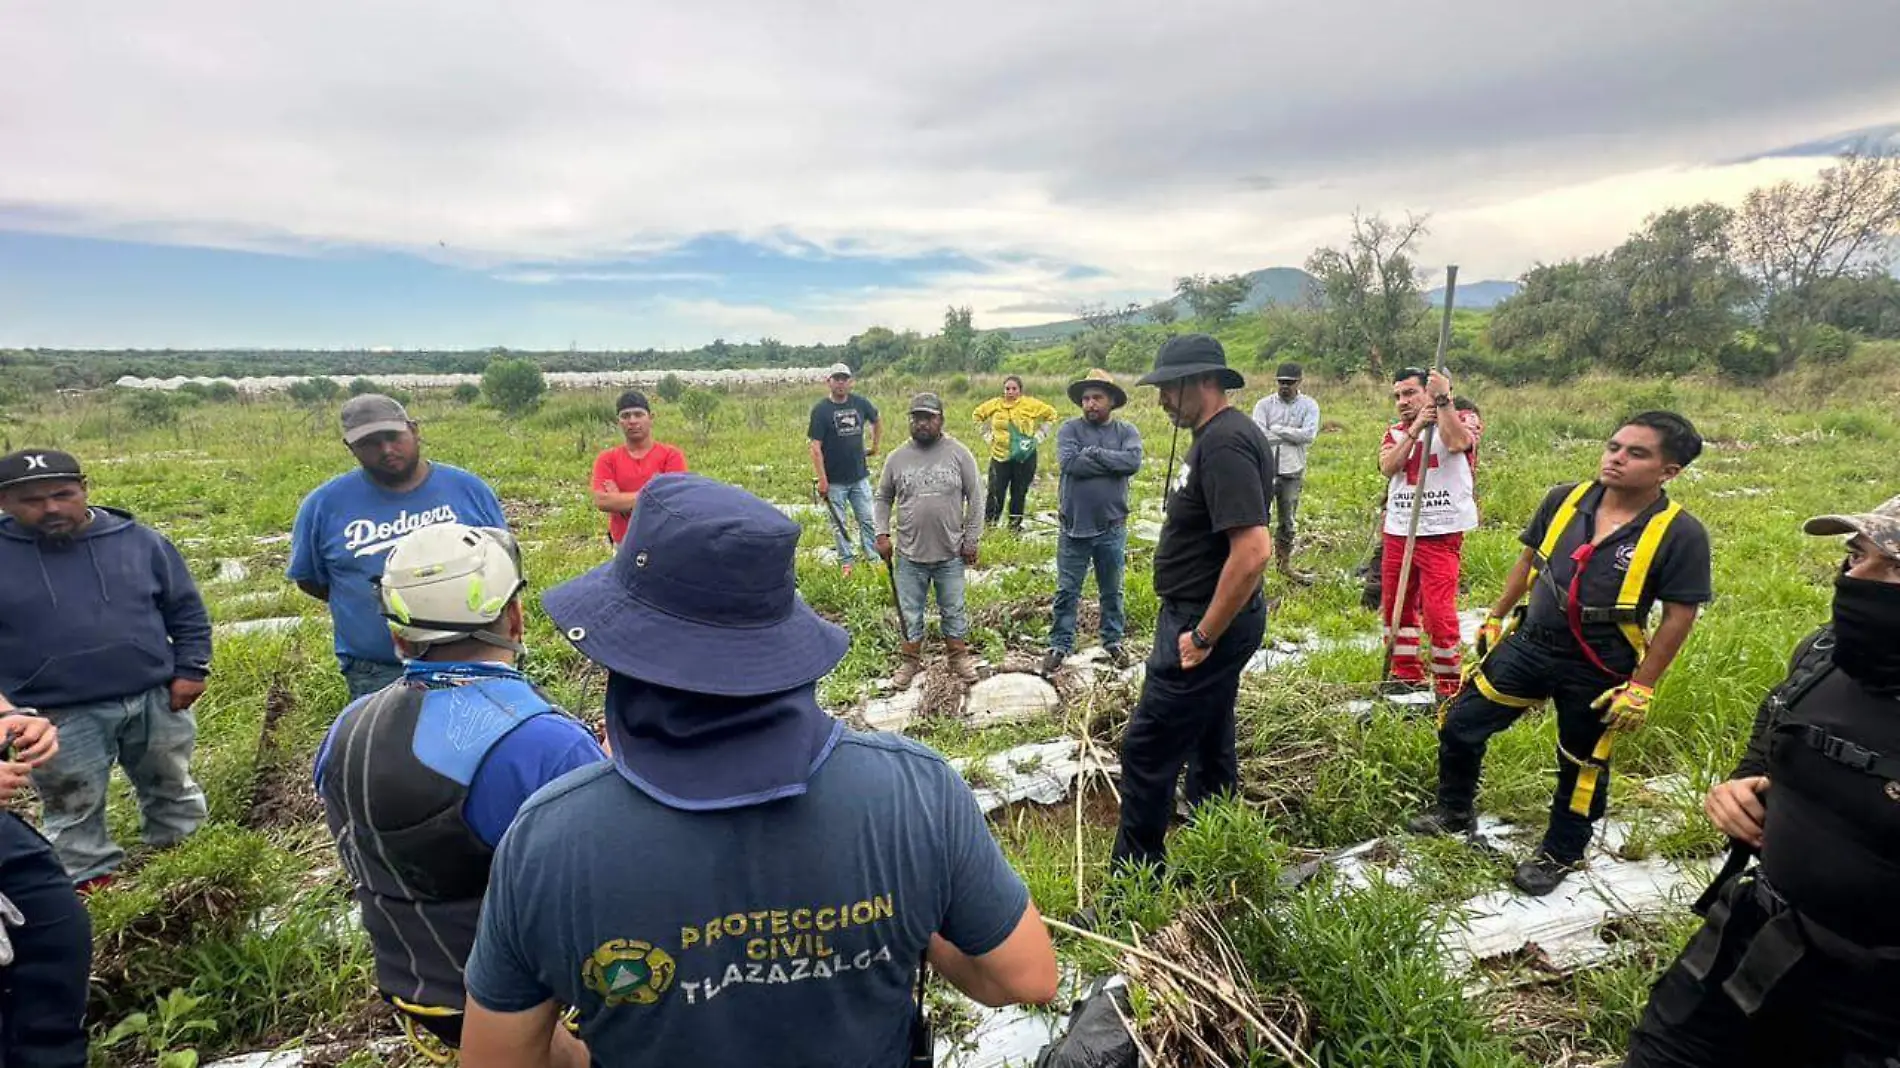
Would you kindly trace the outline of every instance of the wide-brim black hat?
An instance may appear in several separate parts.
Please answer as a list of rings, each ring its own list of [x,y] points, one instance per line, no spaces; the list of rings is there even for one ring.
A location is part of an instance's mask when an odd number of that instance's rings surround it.
[[[1212,373],[1217,375],[1224,390],[1236,390],[1244,387],[1245,381],[1241,373],[1227,366],[1224,349],[1218,340],[1207,334],[1186,334],[1169,339],[1158,352],[1153,370],[1138,381],[1139,385],[1157,385],[1200,374]]]
[[[1102,389],[1111,398],[1111,409],[1119,409],[1127,403],[1127,393],[1117,384],[1106,370],[1099,368],[1092,368],[1084,378],[1069,385],[1067,392],[1071,401],[1079,407],[1082,403],[1083,394],[1091,387]]]

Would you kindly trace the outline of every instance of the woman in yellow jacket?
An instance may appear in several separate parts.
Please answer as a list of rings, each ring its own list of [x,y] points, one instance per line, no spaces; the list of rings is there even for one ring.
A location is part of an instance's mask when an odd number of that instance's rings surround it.
[[[1021,530],[1025,498],[1036,471],[1038,447],[1059,414],[1045,402],[1023,395],[1022,379],[1012,374],[1004,380],[1003,396],[986,401],[974,410],[973,417],[980,427],[987,430],[990,441],[990,460],[986,509],[986,523],[993,526],[1002,514],[1005,488],[1009,495],[1009,525],[1011,530]]]

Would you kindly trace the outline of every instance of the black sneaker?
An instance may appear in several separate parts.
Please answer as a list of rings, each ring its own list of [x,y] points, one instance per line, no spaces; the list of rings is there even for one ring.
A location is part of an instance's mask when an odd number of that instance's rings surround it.
[[[1049,649],[1041,660],[1040,674],[1046,677],[1053,677],[1063,664],[1067,654],[1059,650]]]
[[[1118,669],[1125,669],[1134,662],[1122,644],[1106,646],[1105,650],[1111,663]]]
[[[1540,897],[1547,895],[1556,889],[1571,871],[1576,870],[1576,866],[1556,859],[1540,852],[1516,866],[1512,881],[1517,888],[1530,895]]]
[[[1409,833],[1427,836],[1450,836],[1471,834],[1476,828],[1476,817],[1473,811],[1452,811],[1440,805],[1435,805],[1429,810],[1407,822],[1406,829]]]

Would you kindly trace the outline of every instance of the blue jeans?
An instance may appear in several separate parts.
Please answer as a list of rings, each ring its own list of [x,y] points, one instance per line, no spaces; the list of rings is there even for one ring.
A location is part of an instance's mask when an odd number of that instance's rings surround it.
[[[839,520],[843,522],[843,529],[848,532],[851,513],[855,513],[860,528],[859,535],[864,557],[868,560],[876,559],[871,480],[867,476],[855,483],[845,484],[832,482],[828,489],[829,508],[836,518],[830,520],[841,564],[854,561],[855,554],[847,534],[840,533]]]
[[[1092,563],[1099,592],[1101,641],[1105,647],[1119,646],[1124,636],[1123,581],[1125,561],[1126,527],[1120,525],[1092,537],[1077,538],[1063,534],[1058,537],[1056,557],[1058,579],[1049,644],[1050,649],[1066,654],[1072,652],[1080,593]]]
[[[43,829],[69,876],[77,883],[116,870],[126,854],[111,838],[105,821],[111,768],[115,763],[124,769],[135,791],[141,815],[141,836],[148,845],[161,848],[186,838],[204,822],[208,810],[204,792],[191,778],[189,766],[195,743],[195,715],[189,710],[171,711],[169,687],[161,685],[138,695],[42,711],[58,730],[59,753],[31,775],[43,806]]]
[[[360,698],[379,691],[399,680],[403,676],[404,668],[400,663],[393,664],[353,657],[340,657],[339,664],[352,702]]]
[[[905,623],[906,641],[919,642],[924,638],[927,600],[930,588],[935,587],[943,638],[949,640],[962,640],[967,637],[968,623],[965,611],[965,564],[959,556],[935,563],[921,563],[894,556],[897,563],[897,589]]]

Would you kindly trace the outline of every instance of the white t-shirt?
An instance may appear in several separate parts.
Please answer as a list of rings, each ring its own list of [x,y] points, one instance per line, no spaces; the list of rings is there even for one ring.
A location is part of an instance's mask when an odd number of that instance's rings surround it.
[[[1480,522],[1474,492],[1474,475],[1478,440],[1481,435],[1481,424],[1471,412],[1459,411],[1456,416],[1472,436],[1472,447],[1464,453],[1453,453],[1445,448],[1441,435],[1433,433],[1429,474],[1425,478],[1425,499],[1417,531],[1422,537],[1472,531]],[[1405,467],[1389,481],[1384,531],[1402,537],[1408,534],[1423,442],[1412,443]],[[1405,427],[1396,423],[1385,433],[1384,444],[1401,442]]]

